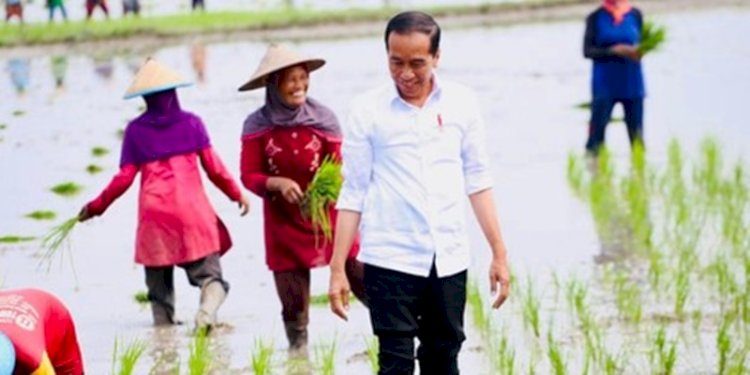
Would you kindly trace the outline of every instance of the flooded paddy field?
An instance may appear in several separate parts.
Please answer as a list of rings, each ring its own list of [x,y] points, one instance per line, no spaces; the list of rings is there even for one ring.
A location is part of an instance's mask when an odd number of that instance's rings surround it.
[[[590,63],[581,57],[583,21],[506,27],[445,30],[438,75],[463,82],[477,89],[484,110],[495,178],[495,196],[515,278],[511,300],[486,320],[470,306],[467,310],[468,339],[459,360],[465,374],[495,374],[511,367],[508,358],[513,358],[515,373],[552,373],[562,368],[571,373],[604,373],[608,362],[618,373],[652,373],[670,364],[671,343],[675,343],[674,373],[717,373],[721,358],[738,367],[747,338],[741,316],[729,322],[721,298],[695,279],[682,316],[674,311],[671,291],[660,299],[645,297],[650,289],[643,266],[610,254],[587,202],[576,197],[567,180],[568,154],[582,155],[589,114],[574,107],[589,100]],[[121,129],[143,108],[141,100],[120,100],[134,72],[147,53],[111,56],[94,52],[88,55],[18,56],[3,52],[0,63],[6,72],[0,79],[0,236],[41,236],[51,227],[76,214],[81,206],[98,194],[118,168]],[[186,372],[192,320],[198,301],[198,290],[189,286],[181,271],[176,272],[177,315],[189,324],[169,329],[153,329],[149,310],[135,302],[135,294],[145,290],[143,269],[132,262],[137,204],[136,184],[101,217],[75,228],[64,258],[53,257],[51,269],[40,268],[39,241],[0,243],[0,277],[4,288],[37,287],[49,290],[65,301],[75,318],[88,373],[102,374],[111,372],[114,341],[146,340],[148,347],[135,372],[146,373],[156,365],[165,374],[177,364]],[[711,134],[718,142],[727,167],[745,157],[750,142],[745,105],[750,74],[750,44],[737,35],[750,35],[750,10],[744,7],[658,15],[656,20],[669,28],[668,42],[662,50],[644,59],[647,89],[645,128],[648,162],[655,167],[667,167],[670,141],[676,138],[682,146],[686,166],[701,159],[700,143]],[[251,214],[240,219],[235,206],[205,181],[210,198],[231,232],[235,245],[222,261],[231,290],[218,318],[227,325],[211,337],[217,373],[250,373],[250,357],[259,339],[273,348],[272,372],[284,373],[286,341],[272,276],[264,265],[261,202],[253,196]],[[238,177],[241,123],[247,114],[262,104],[263,93],[238,94],[235,89],[249,77],[266,48],[259,42],[195,43],[148,52],[196,81],[196,86],[179,90],[183,107],[203,117],[215,148],[231,171]],[[383,40],[374,37],[299,43],[297,49],[329,59],[326,66],[312,75],[310,94],[333,108],[344,119],[350,97],[388,78]],[[365,308],[354,303],[348,323],[337,320],[324,305],[311,308],[310,358],[316,373],[324,373],[322,349],[335,345],[335,373],[367,373],[371,368],[366,351],[372,336]],[[644,292],[642,316],[635,325],[633,316],[623,317],[606,278],[621,276],[610,270],[634,269],[632,281]],[[486,276],[489,252],[476,225],[469,231],[474,248],[471,275],[486,310],[489,305]],[[630,162],[625,126],[615,123],[608,128],[607,142],[615,164],[622,172]],[[327,292],[328,272],[324,268],[313,272],[313,296]],[[70,183],[82,189],[76,194],[58,195],[51,188]],[[25,217],[38,210],[57,213],[53,220],[37,220]],[[721,331],[731,344],[723,357],[716,344]],[[740,292],[745,290],[743,271],[738,273],[736,285]],[[593,335],[587,326],[594,320],[602,335]],[[708,250],[722,249],[724,242],[717,240]]]

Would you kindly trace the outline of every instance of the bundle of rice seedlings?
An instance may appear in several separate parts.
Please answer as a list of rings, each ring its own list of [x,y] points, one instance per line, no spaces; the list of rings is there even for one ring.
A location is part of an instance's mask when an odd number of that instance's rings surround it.
[[[303,199],[300,203],[303,215],[311,221],[315,230],[316,238],[316,247],[318,244],[318,230],[322,231],[325,243],[333,239],[333,234],[331,220],[329,214],[329,208],[336,203],[343,181],[341,173],[341,163],[335,160],[330,155],[325,157],[307,188]]]
[[[125,375],[129,375],[133,374],[137,363],[147,348],[146,342],[141,339],[136,339],[130,342],[125,347],[121,354],[120,352],[118,339],[116,337],[113,351],[112,374]],[[115,372],[115,364],[119,360],[119,371]]]
[[[56,254],[59,249],[67,239],[73,229],[78,222],[78,215],[65,221],[61,224],[52,228],[42,239],[42,246],[45,250],[43,257],[44,260],[49,260],[52,256]]]
[[[641,41],[638,47],[639,52],[642,56],[658,49],[662,45],[666,38],[666,30],[664,26],[657,25],[650,21],[646,21],[643,26],[641,36]]]
[[[209,346],[208,329],[204,326],[203,328],[197,329],[189,346],[189,356],[188,361],[189,375],[205,375],[209,374],[214,361],[213,358],[213,354]]]

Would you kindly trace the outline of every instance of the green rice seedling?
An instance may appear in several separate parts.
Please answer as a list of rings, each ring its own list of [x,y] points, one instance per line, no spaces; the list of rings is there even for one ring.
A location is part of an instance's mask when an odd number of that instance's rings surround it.
[[[253,351],[250,356],[251,368],[253,369],[253,373],[257,375],[268,375],[272,373],[271,366],[274,352],[273,343],[267,343],[262,339],[256,339]]]
[[[28,218],[35,220],[54,220],[57,216],[55,212],[54,211],[42,210],[38,210],[29,213],[24,216]]]
[[[661,326],[657,332],[653,340],[652,347],[649,353],[649,357],[652,365],[652,373],[657,374],[669,375],[673,374],[677,358],[677,352],[676,341],[672,340],[668,341],[667,339],[665,327]]]
[[[467,300],[472,312],[473,321],[483,337],[487,338],[491,332],[491,318],[487,311],[476,281],[471,281],[467,288]]]
[[[657,25],[650,21],[645,21],[642,27],[641,38],[640,44],[638,46],[638,50],[642,56],[655,51],[659,49],[666,40],[666,28],[662,26]]]
[[[130,375],[134,373],[135,366],[147,348],[146,342],[140,339],[136,339],[130,342],[125,346],[123,351],[121,353],[119,347],[118,340],[116,337],[113,352],[113,374],[124,375]],[[115,362],[119,362],[119,370],[115,373]]]
[[[701,197],[708,199],[709,205],[713,205],[720,193],[720,188],[722,164],[722,159],[719,145],[715,138],[706,138],[701,143],[701,156],[694,170],[693,178],[696,185],[701,193]]]
[[[59,225],[52,228],[42,239],[42,247],[46,249],[44,256],[47,259],[56,253],[58,250],[68,238],[73,229],[78,222],[78,216],[74,216],[66,220]]]
[[[516,374],[515,367],[515,352],[509,343],[507,332],[503,331],[500,335],[496,346],[495,355],[490,355],[493,360],[495,369],[497,374],[504,375],[512,375]]]
[[[729,317],[725,315],[720,324],[716,339],[716,343],[718,356],[718,374],[724,374],[727,368],[728,357],[732,348],[732,342],[729,333],[729,328],[731,321]]]
[[[367,357],[373,374],[377,374],[379,371],[379,345],[377,337],[374,336],[369,338],[365,338],[366,350]]]
[[[540,322],[540,308],[541,304],[540,299],[535,293],[532,279],[530,275],[527,279],[525,291],[522,295],[522,306],[524,322],[525,327],[531,330],[535,337],[540,338],[541,333]]]
[[[76,195],[80,193],[83,188],[79,185],[73,182],[66,182],[53,186],[50,190],[54,193],[63,196],[67,197],[71,197]]]
[[[4,236],[0,237],[0,243],[5,244],[16,244],[18,243],[34,241],[37,237],[29,236],[28,236],[6,235],[8,236]]]
[[[330,207],[335,204],[343,182],[341,171],[341,163],[335,160],[329,155],[324,158],[310,183],[307,188],[304,197],[300,203],[303,215],[311,221],[316,231],[316,246],[318,241],[317,231],[323,232],[324,243],[332,242],[333,236],[329,212]]]
[[[213,363],[213,354],[211,351],[209,346],[210,342],[208,335],[208,329],[204,327],[203,328],[197,329],[189,345],[189,351],[188,366],[190,375],[208,375]]]
[[[12,116],[17,117],[19,117],[25,115],[26,112],[22,110],[15,110],[12,112]]]
[[[552,330],[549,329],[547,337],[548,357],[552,371],[556,375],[563,375],[567,374],[567,365],[565,362],[565,358],[560,347],[558,343],[553,336]]]
[[[657,249],[652,249],[648,253],[648,278],[651,289],[659,296],[662,292],[661,284],[664,277],[665,263],[665,258],[663,253]]]
[[[317,365],[323,375],[331,375],[335,374],[335,366],[336,344],[336,338],[329,344],[322,344],[315,347],[315,357]]]
[[[1,123],[0,124],[0,130],[5,130],[7,128],[7,124]]]
[[[103,169],[101,166],[94,164],[89,164],[86,168],[87,173],[92,174],[92,175],[97,174],[103,171]]]
[[[134,301],[140,305],[144,305],[149,303],[150,301],[149,300],[148,293],[144,291],[139,291],[135,293],[133,297]]]
[[[621,316],[628,321],[637,325],[640,323],[642,315],[642,300],[639,286],[634,282],[630,280],[626,272],[621,271],[616,273],[614,282],[615,294],[615,301]]]
[[[582,198],[586,195],[585,187],[584,174],[584,170],[577,156],[571,152],[568,154],[567,165],[567,175],[568,183],[570,187],[573,191],[576,196]]]
[[[99,146],[95,147],[94,146],[91,150],[91,154],[95,157],[101,157],[108,154],[110,151],[106,148]]]
[[[574,104],[574,108],[579,109],[586,110],[590,110],[591,108],[591,102],[589,101],[587,102],[582,102],[575,105]]]
[[[119,129],[115,132],[115,136],[120,140],[124,139],[125,130],[123,129]]]

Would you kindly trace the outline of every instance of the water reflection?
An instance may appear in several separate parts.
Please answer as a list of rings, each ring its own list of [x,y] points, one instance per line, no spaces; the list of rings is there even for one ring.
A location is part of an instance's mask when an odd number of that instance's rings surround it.
[[[190,55],[193,69],[195,73],[197,81],[200,83],[205,83],[206,53],[206,49],[204,44],[200,42],[195,42],[191,47],[190,51]]]
[[[111,56],[98,56],[94,58],[94,70],[97,76],[106,81],[109,81],[112,77],[114,69],[114,58]]]
[[[61,55],[51,57],[51,66],[53,78],[55,82],[55,87],[59,92],[64,90],[65,80],[65,76],[67,71],[68,65],[68,60],[67,56]]]
[[[30,79],[30,58],[12,58],[8,60],[7,67],[10,77],[12,83],[18,96],[22,96],[26,93]]]

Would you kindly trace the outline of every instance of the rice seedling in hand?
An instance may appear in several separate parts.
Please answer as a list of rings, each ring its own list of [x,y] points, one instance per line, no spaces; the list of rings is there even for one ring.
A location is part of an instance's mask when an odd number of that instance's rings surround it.
[[[81,192],[83,188],[79,185],[73,182],[66,182],[53,186],[51,189],[52,192],[59,195],[67,197],[71,197],[76,195]]]
[[[38,210],[32,212],[25,215],[25,217],[35,220],[54,220],[57,216],[55,212],[53,211],[42,210]]]
[[[659,49],[666,39],[666,28],[663,26],[657,25],[650,21],[646,21],[643,25],[641,35],[641,39],[638,50],[641,55],[642,56]]]
[[[311,221],[316,231],[316,246],[318,241],[318,230],[322,232],[325,243],[332,241],[333,237],[331,220],[329,214],[330,207],[336,203],[343,181],[341,174],[341,163],[335,160],[331,156],[326,156],[323,160],[306,190],[305,195],[300,204],[303,216]]]
[[[61,246],[65,243],[73,229],[79,220],[79,216],[75,216],[52,228],[42,239],[42,246],[45,250],[43,254],[43,260],[49,261],[52,256],[55,255]]]

